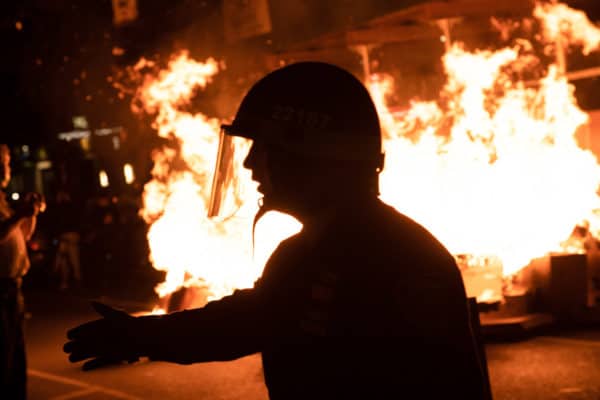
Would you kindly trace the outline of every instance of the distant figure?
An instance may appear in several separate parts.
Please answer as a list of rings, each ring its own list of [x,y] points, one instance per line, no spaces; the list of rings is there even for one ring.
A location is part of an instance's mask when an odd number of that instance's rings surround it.
[[[104,291],[111,288],[118,279],[115,271],[116,267],[112,256],[118,231],[115,222],[117,215],[115,204],[107,193],[99,193],[101,194],[90,197],[82,204],[80,230],[80,247],[83,278],[87,289],[97,289]]]
[[[26,399],[26,358],[23,331],[24,304],[21,289],[22,278],[28,271],[30,263],[27,251],[26,243],[31,237],[35,229],[36,217],[42,206],[42,197],[36,194],[28,194],[16,210],[10,208],[3,192],[0,196],[0,399]],[[0,145],[0,187],[5,190],[10,180],[10,151],[7,145]]]
[[[451,254],[423,227],[379,200],[378,174],[384,167],[378,116],[367,90],[352,74],[332,65],[314,61],[288,65],[261,78],[246,94],[231,125],[222,126],[226,134],[245,137],[254,141],[245,163],[264,198],[256,219],[271,209],[295,216],[304,226],[300,233],[282,242],[268,260],[263,273],[251,289],[237,290],[234,294],[200,308],[158,316],[134,317],[101,304],[94,305],[103,318],[72,328],[64,348],[72,362],[89,359],[84,370],[115,360],[133,361],[141,356],[184,364],[199,362],[231,360],[257,352],[262,353],[265,382],[271,399],[445,399],[478,400],[484,397],[484,378],[470,326],[467,301],[461,275]]]
[[[55,206],[57,210],[58,217],[56,222],[58,231],[58,243],[54,263],[54,269],[59,275],[60,282],[58,287],[62,290],[68,289],[73,282],[78,288],[81,284],[80,250],[79,245],[80,239],[78,214],[77,209],[68,192],[59,190],[56,196]]]

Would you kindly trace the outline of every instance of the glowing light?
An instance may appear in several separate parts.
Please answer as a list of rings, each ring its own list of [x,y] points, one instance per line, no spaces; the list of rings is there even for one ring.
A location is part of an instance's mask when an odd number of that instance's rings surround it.
[[[127,163],[123,165],[123,171],[125,179],[126,184],[132,184],[135,180],[135,175],[134,170],[131,164]]]
[[[99,183],[102,188],[105,188],[109,186],[109,179],[107,174],[106,171],[102,170],[100,171],[99,172]]]
[[[112,54],[115,56],[122,56],[125,52],[126,51],[122,48],[118,46],[114,46],[112,49]]]
[[[13,192],[11,195],[11,199],[14,201],[18,201],[20,198],[20,194],[16,192]]]
[[[68,141],[76,139],[83,139],[89,137],[91,133],[91,131],[87,130],[77,130],[75,131],[59,133],[58,135],[58,139]]]

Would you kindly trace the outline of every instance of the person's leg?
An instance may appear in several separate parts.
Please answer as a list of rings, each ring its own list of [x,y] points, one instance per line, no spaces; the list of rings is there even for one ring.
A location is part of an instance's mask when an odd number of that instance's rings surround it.
[[[14,372],[13,377],[13,390],[15,399],[24,400],[26,399],[27,387],[27,371],[26,354],[24,332],[24,316],[25,312],[23,295],[20,289],[17,296],[17,303],[15,309],[15,337],[13,357],[13,368]]]
[[[26,398],[26,359],[24,343],[23,326],[23,312],[21,295],[19,290],[15,288],[11,288],[7,290],[0,288],[0,324],[3,324],[0,328],[0,393],[8,399],[22,400]]]
[[[9,299],[10,294],[7,289],[0,287],[0,393],[7,393],[10,381],[11,361],[13,357],[12,350],[12,335],[13,337]]]

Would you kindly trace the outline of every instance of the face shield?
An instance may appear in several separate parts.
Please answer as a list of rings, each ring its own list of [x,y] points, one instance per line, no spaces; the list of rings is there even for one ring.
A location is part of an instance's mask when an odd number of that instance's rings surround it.
[[[221,129],[219,136],[219,143],[212,182],[210,196],[207,213],[209,218],[219,219],[223,220],[233,216],[240,208],[244,203],[243,194],[245,191],[245,183],[250,180],[245,178],[244,173],[243,162],[248,152],[251,140],[226,134],[224,129]]]

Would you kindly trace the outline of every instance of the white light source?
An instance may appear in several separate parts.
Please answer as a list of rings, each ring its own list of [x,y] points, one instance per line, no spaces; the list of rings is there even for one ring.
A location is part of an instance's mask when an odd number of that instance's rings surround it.
[[[82,139],[90,136],[91,132],[92,131],[86,130],[77,130],[75,131],[59,133],[58,138],[62,140],[69,141],[75,139]]]
[[[119,126],[115,127],[109,128],[101,128],[94,130],[94,134],[98,136],[105,136],[113,134],[118,134],[123,129]]]
[[[73,127],[76,129],[80,129],[84,130],[88,129],[89,125],[87,118],[84,116],[73,116],[72,119]]]
[[[14,191],[11,195],[11,199],[15,201],[19,200],[20,196],[19,193],[15,192]]]
[[[102,170],[99,173],[99,182],[101,187],[105,188],[109,186],[109,180],[106,171]]]
[[[132,165],[128,163],[125,163],[123,167],[123,171],[126,183],[129,184],[133,183],[135,180],[135,174]]]

